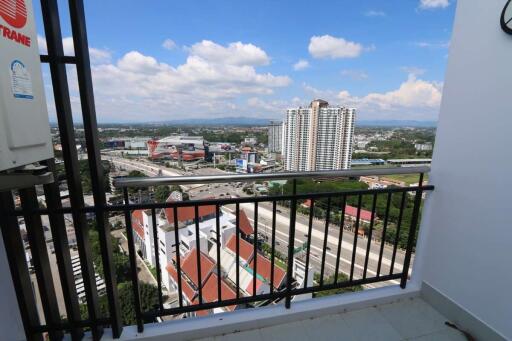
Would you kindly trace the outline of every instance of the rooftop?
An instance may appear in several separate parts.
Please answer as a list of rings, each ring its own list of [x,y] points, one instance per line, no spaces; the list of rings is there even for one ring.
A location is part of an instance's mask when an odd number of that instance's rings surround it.
[[[240,259],[246,262],[249,262],[252,258],[254,250],[254,246],[243,239],[239,237],[239,253]],[[227,248],[234,254],[236,254],[236,236],[234,235],[232,236],[231,236],[226,245]]]
[[[181,269],[193,283],[197,286],[199,285],[198,280],[199,280],[198,275],[197,251],[194,247],[190,252],[185,255],[181,262]],[[207,278],[208,274],[212,271],[215,266],[215,262],[208,256],[202,252],[200,252],[201,281],[204,282]]]
[[[178,207],[177,212],[178,222],[187,222],[193,220],[195,216],[195,211],[194,207],[189,206],[187,207]],[[198,215],[200,219],[215,214],[215,205],[210,205],[208,206],[200,206],[198,209]],[[165,213],[166,217],[169,224],[174,224],[174,209],[166,208]]]

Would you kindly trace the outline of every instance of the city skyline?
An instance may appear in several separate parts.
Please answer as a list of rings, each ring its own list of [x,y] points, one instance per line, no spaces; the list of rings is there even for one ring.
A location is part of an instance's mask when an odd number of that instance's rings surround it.
[[[324,1],[315,7],[327,9],[313,25],[296,25],[308,21],[311,9],[307,4],[286,2],[278,4],[266,2],[250,5],[242,5],[230,2],[219,4],[210,2],[175,4],[156,2],[142,13],[129,3],[120,8],[115,4],[87,3],[89,42],[96,103],[99,122],[125,122],[170,121],[183,118],[255,117],[282,120],[284,109],[308,103],[312,98],[323,98],[335,105],[357,107],[360,120],[406,120],[433,121],[437,119],[455,5],[453,1],[418,0],[406,3],[383,4],[375,1],[357,3]],[[75,119],[80,115],[76,78],[73,68],[68,68]],[[51,119],[55,116],[48,69],[43,68]],[[67,55],[73,53],[69,25],[63,21],[64,48]],[[38,27],[40,51],[45,52],[44,32]],[[110,14],[114,12],[125,19],[113,21]],[[60,10],[65,14],[67,9],[63,2]]]

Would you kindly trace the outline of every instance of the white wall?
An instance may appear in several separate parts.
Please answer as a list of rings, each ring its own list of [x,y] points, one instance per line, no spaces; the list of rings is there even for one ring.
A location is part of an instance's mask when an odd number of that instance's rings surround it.
[[[507,338],[512,339],[512,137],[512,36],[506,34],[500,29],[499,18],[506,0],[459,0],[450,50],[432,166],[431,182],[436,188],[429,198],[422,223],[423,253],[422,275],[425,282]]]
[[[18,306],[16,295],[10,274],[10,270],[4,245],[2,236],[0,233],[0,272],[3,276],[0,276],[0,289],[1,297],[0,302],[0,332],[1,334],[0,339],[5,340],[25,340],[25,334]]]

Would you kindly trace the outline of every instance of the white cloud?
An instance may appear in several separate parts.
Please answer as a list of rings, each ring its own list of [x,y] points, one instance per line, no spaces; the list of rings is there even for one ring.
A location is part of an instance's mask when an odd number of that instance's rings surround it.
[[[365,16],[370,17],[382,17],[386,16],[386,13],[384,11],[376,10],[369,10],[364,13]]]
[[[322,98],[332,103],[338,103],[345,106],[357,108],[360,118],[365,119],[406,119],[429,120],[437,118],[442,92],[442,83],[436,82],[431,82],[419,79],[414,74],[409,74],[407,80],[402,83],[397,89],[381,93],[372,93],[362,96],[355,96],[344,90],[337,92],[330,90],[320,90],[305,84],[303,86],[306,93],[315,98]]]
[[[423,75],[426,71],[425,69],[413,66],[405,66],[401,67],[401,69],[402,71],[408,74],[413,74],[411,75],[418,76]]]
[[[37,35],[37,41],[40,55],[41,54],[47,54],[47,46],[45,38],[39,35]]]
[[[441,49],[448,48],[450,45],[450,41],[440,41],[434,42],[421,41],[417,42],[414,42],[413,44],[418,47],[424,48],[437,49]]]
[[[208,40],[204,40],[193,45],[188,49],[191,56],[199,57],[212,63],[216,63],[233,65],[244,66],[242,65],[255,66],[267,65],[270,63],[270,59],[262,49],[252,44],[245,44],[241,42],[234,42],[225,47]]]
[[[106,63],[111,61],[112,55],[110,51],[105,49],[100,49],[92,47],[89,47],[89,55],[92,64]],[[66,37],[62,39],[64,54],[68,56],[74,56],[74,45],[72,37]],[[47,48],[46,39],[38,34],[37,39],[40,54],[47,54]]]
[[[401,84],[399,88],[395,90],[383,93],[370,93],[363,98],[362,104],[369,106],[374,106],[379,109],[384,110],[395,110],[399,108],[432,108],[437,109],[440,105],[442,85],[436,82],[430,82],[419,79],[414,75],[410,74],[407,80]]]
[[[168,50],[171,50],[175,48],[176,47],[176,43],[171,39],[165,39],[163,43],[162,42],[162,47]]]
[[[183,64],[175,66],[157,60],[154,56],[145,55],[138,51],[130,51],[115,62],[93,65],[92,72],[94,83],[98,117],[101,121],[150,121],[179,119],[184,117],[227,116],[253,115],[256,108],[254,100],[248,103],[247,98],[273,94],[276,89],[288,86],[291,82],[290,77],[257,71],[255,64],[262,64],[269,59],[265,52],[254,45],[233,43],[225,47],[211,42],[205,44],[201,42],[188,49],[189,55]],[[222,60],[219,55],[226,50],[230,52],[229,58]],[[277,112],[267,107],[266,110],[259,110],[256,114],[264,115],[270,111]],[[203,49],[205,45],[212,48]]]
[[[308,61],[303,59],[298,60],[293,66],[293,69],[297,71],[302,70],[303,70],[309,67],[310,65]]]
[[[363,52],[364,48],[361,44],[354,42],[348,41],[343,38],[339,38],[328,35],[324,35],[322,36],[315,36],[311,37],[308,49],[311,55],[316,58],[329,58],[333,59],[342,58],[354,58],[359,56]]]
[[[263,100],[258,97],[252,97],[247,100],[248,106],[257,110],[262,110],[270,113],[274,113],[277,116],[281,116],[289,106],[289,101],[281,100]],[[290,100],[293,104],[294,99]]]
[[[420,8],[425,9],[445,8],[449,6],[450,3],[449,0],[420,0]]]
[[[360,70],[356,70],[347,69],[343,70],[342,69],[341,74],[342,76],[350,78],[354,80],[363,80],[368,78],[368,74],[364,71]]]

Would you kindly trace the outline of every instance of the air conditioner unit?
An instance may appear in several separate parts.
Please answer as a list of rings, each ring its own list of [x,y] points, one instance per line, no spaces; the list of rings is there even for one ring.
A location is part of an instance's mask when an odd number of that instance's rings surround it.
[[[0,171],[11,169],[43,160],[53,158],[53,152],[39,53],[32,4],[32,0],[10,0],[8,1],[0,1],[0,160]]]

